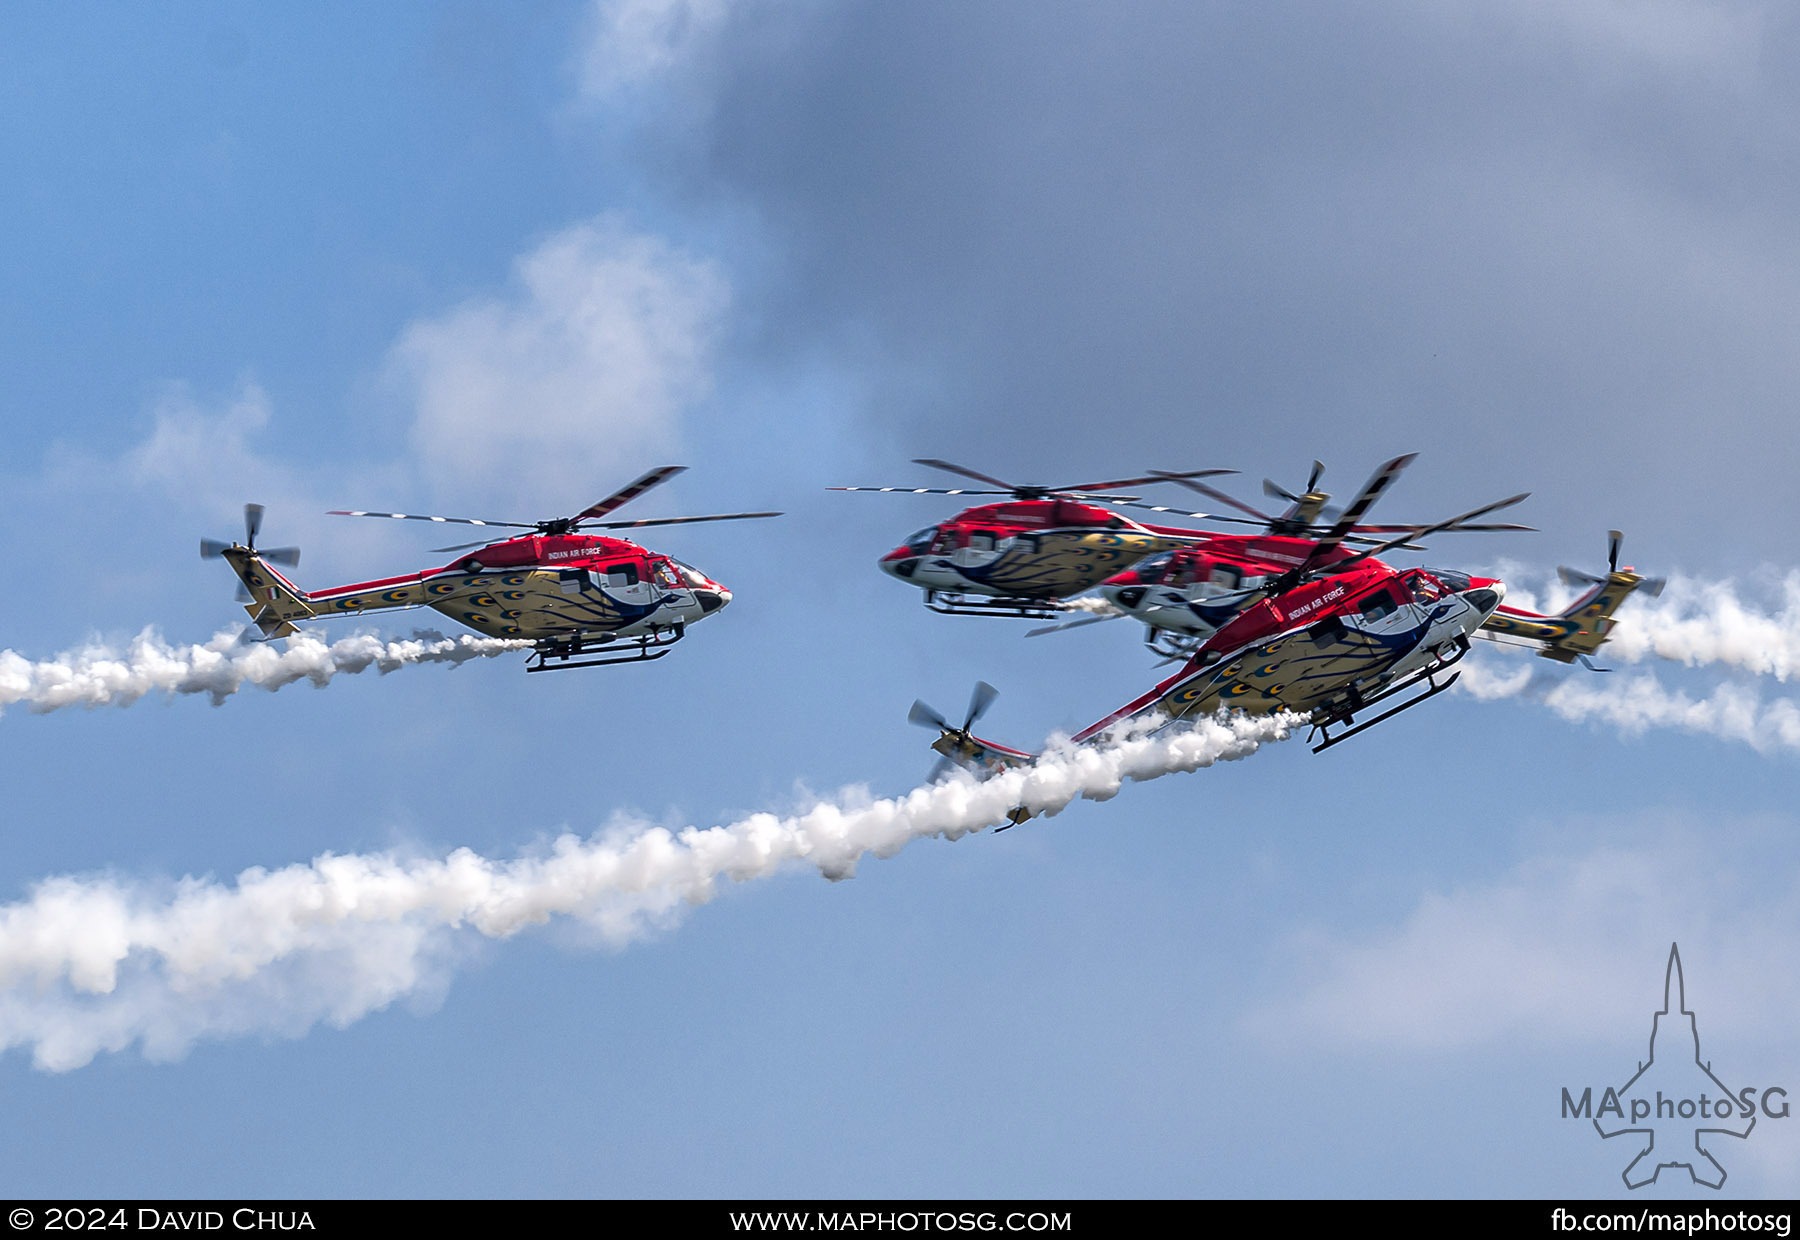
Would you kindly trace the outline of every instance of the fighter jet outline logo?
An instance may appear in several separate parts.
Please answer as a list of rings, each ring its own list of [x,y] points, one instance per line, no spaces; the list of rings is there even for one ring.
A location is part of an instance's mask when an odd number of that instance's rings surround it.
[[[1639,1062],[1637,1071],[1618,1091],[1609,1090],[1591,1122],[1605,1140],[1633,1134],[1645,1138],[1644,1146],[1621,1173],[1627,1188],[1636,1189],[1655,1183],[1664,1169],[1685,1168],[1694,1182],[1718,1190],[1728,1175],[1706,1143],[1710,1135],[1746,1139],[1757,1122],[1754,1107],[1741,1100],[1713,1073],[1710,1061],[1702,1059],[1695,1015],[1686,1005],[1685,984],[1677,944],[1672,943],[1667,966],[1662,1008],[1653,1014],[1648,1059]],[[1610,1110],[1620,1115],[1621,1126],[1609,1131],[1600,1120]],[[1692,1066],[1680,1055],[1683,1043],[1692,1050]],[[1627,1121],[1621,1099],[1629,1100],[1631,1119]],[[1742,1120],[1741,1127],[1731,1127],[1720,1120]],[[1678,1031],[1677,1016],[1685,1026],[1685,1040]],[[1664,1090],[1664,1081],[1677,1087]]]

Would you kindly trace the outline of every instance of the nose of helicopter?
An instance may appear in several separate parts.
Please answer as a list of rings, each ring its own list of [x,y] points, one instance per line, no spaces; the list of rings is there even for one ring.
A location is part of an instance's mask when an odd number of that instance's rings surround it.
[[[1142,599],[1145,592],[1140,576],[1135,569],[1127,569],[1103,581],[1095,590],[1108,601],[1127,610],[1135,608]]]
[[[1463,597],[1467,603],[1485,618],[1493,613],[1505,596],[1505,585],[1498,581],[1490,581],[1464,592]]]
[[[893,576],[903,579],[911,578],[916,570],[919,560],[917,554],[907,546],[901,546],[884,555],[878,563],[881,570]]]
[[[733,596],[731,591],[722,585],[715,583],[709,588],[695,589],[695,596],[703,615],[708,615],[720,610],[731,602]]]

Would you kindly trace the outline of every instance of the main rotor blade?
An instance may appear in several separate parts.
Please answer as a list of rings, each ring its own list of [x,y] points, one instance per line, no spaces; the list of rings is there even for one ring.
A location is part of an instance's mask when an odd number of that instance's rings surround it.
[[[913,463],[920,464],[961,475],[1002,489],[1004,493],[1011,494],[1019,488],[1015,485],[943,460],[931,458],[915,459]]]
[[[446,547],[429,549],[429,554],[442,554],[495,545],[506,539],[487,539]]]
[[[1341,514],[1336,522],[1296,569],[1302,575],[1341,543],[1346,535],[1353,533],[1363,515],[1417,455],[1410,453],[1393,459],[1381,466]]]
[[[1158,477],[1177,482],[1209,498],[1237,509],[1266,524],[1272,522],[1273,518],[1209,485],[1193,481],[1186,475],[1159,473]]]
[[[1058,487],[1044,488],[1048,491],[1058,493],[1083,492],[1098,492],[1138,486],[1161,481],[1179,481],[1192,478],[1216,476],[1236,473],[1232,470],[1215,469],[1186,472],[1181,474],[1158,471],[1146,476],[1100,482],[1081,483]]]
[[[1039,627],[1027,632],[1027,637],[1047,634],[1121,618],[1127,613],[1115,611],[1108,613],[1088,616],[1051,625]]]
[[[1515,523],[1460,523],[1452,527],[1454,532],[1535,532],[1537,528]],[[1357,526],[1358,533],[1371,534],[1410,534],[1415,536],[1429,527],[1418,525],[1366,525]]]
[[[570,519],[571,524],[582,523],[605,516],[631,500],[685,470],[686,466],[665,466],[651,470],[612,495],[592,505]]]
[[[482,519],[459,518],[357,510],[330,510],[326,515],[417,520],[444,523],[465,524],[474,526],[530,529],[536,528],[535,523],[528,523]]]
[[[1529,493],[1522,493],[1487,505],[1441,522],[1420,528],[1408,535],[1374,546],[1344,560],[1335,562],[1330,568],[1336,572],[1386,551],[1400,547],[1412,539],[1425,537],[1431,534],[1459,528],[1462,521],[1517,504],[1529,497]]]
[[[883,487],[842,486],[826,488],[835,491],[870,492],[916,494],[969,495],[1011,495],[1013,491],[981,490],[962,488],[917,488]]]
[[[785,515],[781,512],[743,512],[737,513],[611,522],[586,522],[587,527],[608,529],[619,528],[635,528],[653,526],[740,519],[768,518]]]

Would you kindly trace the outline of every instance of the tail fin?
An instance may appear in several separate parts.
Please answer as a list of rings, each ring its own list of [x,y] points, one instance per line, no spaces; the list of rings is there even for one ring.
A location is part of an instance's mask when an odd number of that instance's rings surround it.
[[[301,591],[270,566],[272,561],[297,566],[300,554],[298,547],[257,549],[256,540],[262,526],[264,507],[256,502],[244,505],[245,540],[242,544],[209,538],[200,540],[200,552],[203,559],[220,558],[226,560],[243,584],[246,610],[265,638],[285,637],[297,631],[291,621],[313,617],[314,613]]]
[[[285,637],[297,631],[293,621],[312,618],[316,615],[301,591],[265,561],[261,554],[252,549],[234,545],[219,552],[241,580],[249,596],[244,608],[265,638]]]
[[[1615,623],[1613,616],[1620,605],[1639,588],[1658,596],[1666,583],[1660,578],[1647,578],[1635,572],[1631,566],[1619,567],[1618,558],[1622,535],[1616,530],[1610,532],[1608,570],[1604,577],[1564,567],[1558,569],[1566,584],[1587,583],[1593,587],[1563,611],[1552,616],[1501,606],[1482,626],[1482,631],[1520,638],[1540,645],[1539,656],[1568,664],[1594,654],[1607,640]]]

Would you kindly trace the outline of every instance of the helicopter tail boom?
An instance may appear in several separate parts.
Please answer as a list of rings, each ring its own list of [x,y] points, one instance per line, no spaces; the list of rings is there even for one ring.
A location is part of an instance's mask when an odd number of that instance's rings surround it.
[[[1604,576],[1567,568],[1558,570],[1566,582],[1586,584],[1592,587],[1561,612],[1549,616],[1500,605],[1481,627],[1482,634],[1516,638],[1539,645],[1538,655],[1563,663],[1585,662],[1607,641],[1615,622],[1612,616],[1628,596],[1640,589],[1653,596],[1660,594],[1665,584],[1664,579],[1644,577],[1628,566],[1621,568],[1618,563],[1621,533],[1609,530],[1608,571]]]
[[[252,621],[266,638],[284,637],[298,631],[293,621],[313,618],[316,614],[300,591],[253,549],[233,545],[219,552],[240,579],[250,597],[244,606]]]

